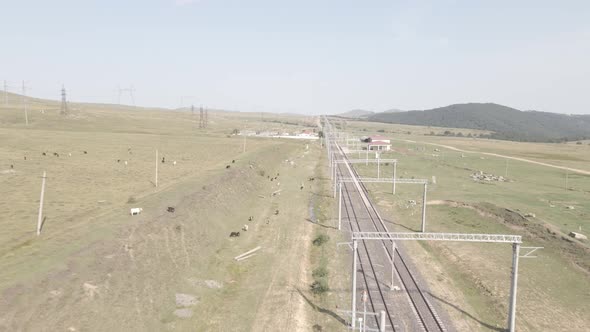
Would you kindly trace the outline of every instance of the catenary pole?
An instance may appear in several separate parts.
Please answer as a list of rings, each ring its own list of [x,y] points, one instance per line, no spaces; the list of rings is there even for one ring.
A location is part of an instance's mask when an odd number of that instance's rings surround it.
[[[427,189],[427,185],[425,182],[424,185],[423,197],[422,216],[422,221],[421,230],[423,234],[426,230],[425,231],[426,225],[426,206],[427,202],[426,199]]]
[[[513,260],[511,278],[510,304],[509,310],[509,321],[508,323],[510,332],[515,332],[516,306],[517,287],[518,275],[518,267],[519,259],[520,243],[513,243]]]
[[[352,293],[351,314],[352,314],[351,325],[352,330],[356,329],[355,328],[356,314],[356,286],[357,256],[358,244],[357,240],[353,240],[353,264],[352,289]]]

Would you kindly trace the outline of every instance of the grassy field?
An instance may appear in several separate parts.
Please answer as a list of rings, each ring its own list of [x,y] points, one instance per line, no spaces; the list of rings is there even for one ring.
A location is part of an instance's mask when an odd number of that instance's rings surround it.
[[[0,208],[4,212],[0,218],[0,331],[171,330],[267,330],[274,322],[270,318],[279,318],[285,325],[282,330],[309,330],[313,309],[295,289],[311,297],[305,276],[309,274],[310,245],[314,226],[307,221],[312,191],[306,180],[316,172],[320,151],[318,143],[291,140],[247,138],[245,154],[242,138],[230,135],[234,129],[267,130],[288,130],[315,126],[313,119],[286,115],[248,114],[211,111],[208,129],[198,129],[198,117],[186,112],[107,105],[72,104],[69,116],[59,116],[56,103],[32,99],[29,103],[29,125],[25,127],[23,113],[18,103],[0,107]],[[47,173],[43,231],[39,238],[35,234],[41,175],[45,169]],[[235,262],[232,257],[257,246],[263,247],[256,255],[242,262]],[[158,187],[154,186],[156,148],[159,153],[159,170]],[[229,232],[240,230],[244,224],[249,224],[249,231],[230,239]],[[130,207],[144,207],[141,216],[129,216]],[[168,206],[176,207],[174,213],[166,212]]]
[[[350,252],[337,244],[346,238],[335,229],[335,209],[326,174],[325,159],[318,143],[247,137],[245,152],[243,138],[230,135],[235,129],[284,131],[315,127],[315,119],[297,116],[210,111],[208,129],[198,129],[198,116],[186,111],[136,108],[116,105],[72,104],[70,115],[60,117],[57,102],[29,100],[29,126],[25,126],[20,101],[13,96],[8,107],[0,105],[0,210],[5,211],[0,218],[0,331],[169,330],[305,331],[342,329],[347,318],[339,309],[348,309]],[[590,225],[590,175],[484,154],[494,153],[588,171],[590,156],[588,144],[535,144],[424,135],[443,129],[355,122],[340,125],[360,135],[378,133],[395,139],[393,156],[399,159],[398,176],[437,179],[428,189],[427,231],[478,233],[511,233],[523,235],[526,246],[545,246],[536,260],[521,260],[518,305],[518,329],[525,331],[560,331],[583,330],[590,324],[585,314],[590,308],[590,259],[588,242],[572,240],[566,234],[571,231],[586,232]],[[424,274],[436,297],[462,330],[500,331],[506,324],[510,262],[510,246],[445,243],[407,243]],[[393,228],[403,232],[419,230],[421,205],[411,206],[407,200],[421,201],[421,188],[401,184],[394,198],[388,186],[371,185],[372,195]],[[47,171],[43,234],[38,238],[35,234],[42,171]],[[478,171],[507,177],[507,182],[479,182],[470,177]],[[254,257],[238,263],[231,258],[257,246],[263,247]],[[311,293],[310,285],[319,278],[326,281],[328,289],[320,294]],[[239,229],[249,223],[249,231],[230,239],[228,233]],[[360,174],[376,176],[376,169],[359,165]],[[154,186],[157,149],[160,157],[158,187]],[[128,216],[130,207],[144,207],[141,216]],[[328,241],[316,247],[311,241],[325,235]],[[382,167],[382,176],[391,176],[391,167]],[[165,212],[168,205],[177,208],[174,213]],[[312,271],[324,268],[321,278]]]
[[[588,242],[575,240],[566,235],[571,231],[586,233],[590,226],[590,175],[568,172],[566,188],[566,171],[559,169],[477,153],[465,153],[424,143],[433,143],[483,152],[491,152],[574,168],[588,169],[588,146],[575,144],[538,144],[411,135],[392,135],[394,152],[382,155],[399,159],[398,176],[406,178],[425,178],[431,181],[428,190],[427,231],[442,232],[518,234],[523,236],[524,246],[543,246],[536,259],[521,259],[517,311],[517,327],[523,331],[583,331],[590,323],[586,314],[590,308],[590,252]],[[500,331],[506,326],[511,260],[511,248],[507,245],[446,243],[421,243],[407,243],[414,254],[414,259],[428,263],[418,264],[443,308],[447,309],[456,322],[460,322],[460,330]],[[415,231],[420,230],[422,187],[399,184],[396,197],[391,195],[389,185],[370,185],[374,197],[386,217],[398,231]],[[508,181],[474,181],[470,175],[478,171],[507,177]],[[360,173],[367,176],[376,176],[375,166],[359,165]],[[382,167],[382,176],[391,177],[390,167]],[[365,123],[353,123],[348,127],[364,127]],[[417,206],[409,205],[408,200],[417,200]],[[387,131],[396,131],[399,127],[392,125]],[[523,217],[528,213],[533,213],[535,217]],[[431,183],[435,176],[436,184]]]

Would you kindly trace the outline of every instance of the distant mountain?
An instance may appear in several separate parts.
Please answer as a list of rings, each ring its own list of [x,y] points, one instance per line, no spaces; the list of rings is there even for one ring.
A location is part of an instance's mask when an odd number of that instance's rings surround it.
[[[377,113],[368,117],[369,121],[414,125],[459,128],[486,130],[494,133],[486,136],[490,138],[523,141],[552,142],[590,138],[590,115],[571,115],[534,111],[528,111],[524,112],[513,108],[492,103],[468,103],[466,104],[457,104],[428,110],[391,113]]]
[[[366,118],[375,114],[374,112],[360,109],[356,109],[336,115],[340,117],[341,117],[357,119],[360,118]]]
[[[384,113],[395,113],[404,112],[404,110],[396,109],[390,109],[383,112]]]

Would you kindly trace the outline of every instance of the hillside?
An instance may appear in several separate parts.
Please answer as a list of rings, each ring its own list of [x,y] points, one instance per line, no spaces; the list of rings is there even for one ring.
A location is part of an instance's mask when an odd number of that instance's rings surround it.
[[[362,118],[366,118],[371,116],[375,114],[374,112],[360,109],[355,109],[339,114],[335,115],[337,116],[347,118],[351,118],[355,119]]]
[[[465,128],[492,131],[487,137],[498,139],[521,141],[554,142],[566,140],[577,140],[590,137],[590,115],[571,115],[533,111],[520,111],[516,109],[492,103],[469,103],[467,104],[457,104],[428,110],[391,113],[378,113],[369,117],[368,121],[427,126]]]

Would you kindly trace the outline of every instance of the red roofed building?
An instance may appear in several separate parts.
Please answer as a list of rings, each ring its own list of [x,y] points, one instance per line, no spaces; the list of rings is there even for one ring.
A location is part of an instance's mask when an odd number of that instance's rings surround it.
[[[379,150],[390,151],[391,149],[391,142],[389,138],[382,136],[376,135],[378,136],[370,136],[369,138],[370,142],[368,144],[369,150]]]

